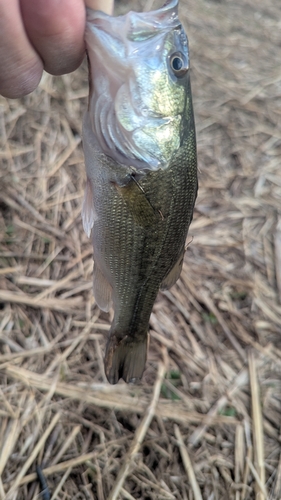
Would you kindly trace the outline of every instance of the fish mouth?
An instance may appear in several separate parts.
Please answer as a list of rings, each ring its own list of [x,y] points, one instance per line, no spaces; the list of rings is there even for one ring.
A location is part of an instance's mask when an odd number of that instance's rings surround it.
[[[127,59],[148,49],[144,43],[143,49],[131,42],[144,42],[152,38],[159,37],[163,37],[163,33],[182,28],[178,18],[178,0],[169,0],[160,9],[152,11],[139,13],[131,11],[124,15],[114,17],[100,11],[97,11],[87,8],[87,24],[85,36],[86,42],[89,40],[88,46],[90,46],[90,38],[92,33],[95,37],[95,53],[101,57],[109,57],[111,62],[118,63],[119,68],[116,70],[121,73],[127,66],[125,62]]]
[[[169,0],[159,9],[140,13],[131,11],[124,15],[114,17],[100,11],[95,11],[91,9],[87,8],[87,20],[98,28],[102,30],[109,35],[112,39],[116,38],[123,41],[127,38],[129,40],[142,40],[154,36],[155,32],[164,31],[174,29],[179,26],[178,13],[178,4],[179,0]]]

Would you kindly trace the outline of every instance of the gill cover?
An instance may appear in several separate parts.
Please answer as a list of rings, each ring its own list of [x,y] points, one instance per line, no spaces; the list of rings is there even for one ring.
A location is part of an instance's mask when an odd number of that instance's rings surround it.
[[[98,11],[87,9],[87,19],[85,39],[89,58],[91,87],[89,107],[90,123],[94,134],[102,151],[120,164],[132,166],[139,171],[157,170],[168,165],[173,155],[179,148],[184,125],[183,121],[188,104],[185,90],[189,77],[188,70],[189,64],[188,41],[178,17],[178,0],[170,0],[160,10],[142,13],[130,12],[123,16],[113,17]]]

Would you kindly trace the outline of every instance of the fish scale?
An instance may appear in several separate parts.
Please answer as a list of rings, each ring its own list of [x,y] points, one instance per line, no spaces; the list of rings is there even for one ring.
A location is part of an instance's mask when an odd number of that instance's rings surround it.
[[[98,13],[88,12],[86,39],[91,65],[97,72],[100,66],[104,78],[106,73],[105,59],[108,53],[119,53],[107,43],[116,18],[120,30],[124,21],[124,30],[117,42],[134,43],[134,49],[144,43],[153,44],[153,36],[157,37],[157,44],[150,55],[143,46],[135,60],[133,50],[123,51],[131,57],[119,59],[116,68],[116,80],[111,68],[108,74],[110,94],[106,104],[108,123],[101,116],[103,126],[94,127],[100,121],[95,118],[100,106],[98,79],[95,84],[95,73],[91,74],[93,91],[83,125],[83,141],[87,173],[87,182],[83,218],[87,234],[92,227],[94,254],[94,292],[98,305],[106,311],[113,303],[114,315],[105,354],[105,373],[110,383],[116,383],[121,377],[127,382],[134,382],[140,379],[144,370],[147,352],[147,338],[150,316],[159,288],[166,289],[173,285],[180,275],[184,255],[187,232],[191,221],[197,192],[197,169],[195,132],[188,65],[188,48],[185,35],[177,17],[177,0],[172,0],[157,12],[139,14],[129,13],[134,22],[130,24],[126,16],[115,18]],[[171,53],[179,58],[179,77],[171,65]],[[120,103],[117,98],[119,87],[125,85],[133,95],[118,94],[124,100]],[[134,34],[131,30],[126,41],[125,28],[133,24],[138,36],[134,41]],[[146,31],[141,37],[137,26],[144,18]],[[120,137],[126,138],[126,148],[122,151],[118,150]],[[110,131],[110,148],[106,143],[107,126]],[[114,46],[118,32],[110,42]],[[152,32],[148,33],[150,18]],[[147,111],[142,115],[142,108]],[[126,132],[124,125],[130,130]]]

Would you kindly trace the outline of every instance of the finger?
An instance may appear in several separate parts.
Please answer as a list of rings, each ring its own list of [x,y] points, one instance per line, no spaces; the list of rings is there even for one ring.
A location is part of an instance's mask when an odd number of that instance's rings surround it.
[[[83,0],[20,0],[24,24],[29,38],[36,50],[40,55],[43,61],[45,70],[54,75],[59,75],[73,71],[80,65],[84,54],[84,39],[83,41],[85,22],[85,6]]]
[[[11,98],[16,98],[31,92],[36,88],[41,78],[43,66],[42,62],[30,43],[27,37],[22,23],[21,16],[18,4],[18,0],[0,0],[0,92],[3,96]]]
[[[114,4],[114,0],[85,0],[85,2],[86,6],[90,8],[95,10],[99,10],[111,15],[113,14]]]

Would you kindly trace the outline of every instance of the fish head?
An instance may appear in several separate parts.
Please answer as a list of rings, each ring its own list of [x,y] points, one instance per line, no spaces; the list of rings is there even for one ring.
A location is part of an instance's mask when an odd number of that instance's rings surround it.
[[[189,54],[187,37],[178,17],[178,0],[170,0],[160,10],[140,13],[130,12],[123,16],[113,17],[100,12],[87,9],[86,42],[90,66],[91,91],[89,109],[93,132],[103,152],[122,164],[130,165],[139,171],[157,170],[168,166],[173,156],[182,143],[186,122],[192,108],[189,81]]]

